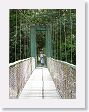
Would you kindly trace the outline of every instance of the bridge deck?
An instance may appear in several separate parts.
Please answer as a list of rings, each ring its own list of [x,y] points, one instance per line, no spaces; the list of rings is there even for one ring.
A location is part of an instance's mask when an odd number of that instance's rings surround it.
[[[56,90],[56,88],[49,72],[47,68],[41,67],[37,67],[33,72],[30,77],[25,86],[22,92],[19,97],[19,99],[27,99],[31,98],[34,99],[32,98],[41,99],[60,99],[60,98]]]

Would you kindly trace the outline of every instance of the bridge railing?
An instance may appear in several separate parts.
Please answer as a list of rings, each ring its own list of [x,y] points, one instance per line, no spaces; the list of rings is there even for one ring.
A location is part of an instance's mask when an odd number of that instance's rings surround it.
[[[52,58],[47,58],[47,66],[49,70],[54,82],[58,92],[60,95],[62,99],[75,99],[76,97],[76,66],[72,64],[69,64],[69,63],[58,60],[56,60]]]
[[[27,58],[29,59],[20,60],[10,64],[9,67],[9,97],[10,99],[17,98],[18,98],[21,92],[29,78],[34,68],[35,70],[35,66],[33,66],[32,67],[32,62],[33,64],[34,65],[33,61],[35,61],[31,58]]]

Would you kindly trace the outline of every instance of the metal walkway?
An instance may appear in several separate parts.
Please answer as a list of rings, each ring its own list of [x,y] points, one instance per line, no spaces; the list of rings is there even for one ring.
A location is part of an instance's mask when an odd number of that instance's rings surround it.
[[[30,77],[25,86],[22,92],[19,97],[19,99],[31,99],[29,98],[34,99],[32,98],[41,99],[60,99],[60,98],[56,90],[56,88],[49,72],[47,68],[41,67],[37,67],[33,72]]]

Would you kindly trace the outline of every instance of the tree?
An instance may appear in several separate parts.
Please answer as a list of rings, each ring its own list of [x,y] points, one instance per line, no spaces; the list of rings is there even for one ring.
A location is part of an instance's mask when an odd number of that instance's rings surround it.
[[[30,53],[30,27],[33,25],[46,25],[51,24],[52,26],[52,43],[53,55],[52,57],[56,59],[66,61],[70,63],[76,64],[76,10],[74,9],[10,9],[10,49],[10,56],[9,61],[10,63],[15,61],[21,59],[27,58],[31,56]],[[42,35],[44,34],[39,33],[40,37],[42,36],[41,40],[43,37]],[[45,40],[43,38],[43,41],[42,42]],[[41,44],[40,46],[42,46]]]

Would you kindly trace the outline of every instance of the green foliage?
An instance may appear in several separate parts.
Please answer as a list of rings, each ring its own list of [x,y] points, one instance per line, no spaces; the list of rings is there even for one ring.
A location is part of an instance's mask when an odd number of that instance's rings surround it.
[[[10,48],[10,56],[9,61],[10,63],[15,61],[21,59],[27,58],[31,56],[30,41],[30,27],[33,25],[52,25],[52,43],[53,55],[52,57],[56,59],[66,61],[70,63],[76,64],[76,10],[74,9],[38,9],[10,9],[10,44],[9,50]],[[37,41],[40,41],[40,37],[42,37],[41,40],[42,42],[39,42],[43,44],[38,46],[39,48],[43,46],[42,45],[44,45],[44,41],[43,34],[45,33],[39,33],[37,34],[39,38]],[[42,40],[43,38],[43,41]]]

